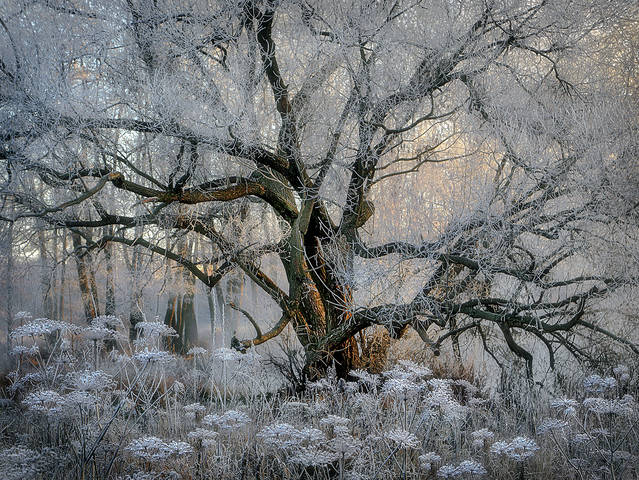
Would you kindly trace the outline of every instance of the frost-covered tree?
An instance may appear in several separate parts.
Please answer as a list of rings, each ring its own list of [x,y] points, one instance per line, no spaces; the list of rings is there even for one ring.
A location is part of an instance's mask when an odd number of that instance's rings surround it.
[[[496,339],[532,365],[525,335],[546,346],[551,363],[559,346],[579,357],[586,354],[580,335],[603,334],[638,352],[631,340],[612,331],[590,312],[590,305],[636,281],[637,146],[634,80],[620,82],[619,64],[605,42],[634,30],[635,2],[543,0],[369,0],[222,0],[68,0],[55,2],[8,0],[0,15],[0,155],[3,165],[2,193],[16,200],[10,222],[35,216],[84,236],[88,248],[101,248],[111,242],[143,247],[179,263],[210,288],[230,272],[241,270],[279,306],[281,319],[267,328],[257,312],[247,312],[257,336],[237,343],[242,348],[274,338],[290,324],[306,352],[307,374],[321,374],[333,361],[342,375],[355,366],[363,366],[367,326],[382,325],[395,337],[411,326],[435,349],[448,338],[458,345],[459,335],[476,334],[491,353]],[[181,256],[182,235],[203,237],[199,258]],[[35,182],[47,194],[36,195],[27,187]],[[113,234],[86,236],[86,231],[102,232],[111,225]]]

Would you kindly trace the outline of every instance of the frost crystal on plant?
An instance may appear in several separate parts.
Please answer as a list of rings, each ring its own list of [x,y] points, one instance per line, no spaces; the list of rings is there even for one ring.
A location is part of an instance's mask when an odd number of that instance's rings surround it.
[[[487,473],[487,472],[483,465],[473,460],[466,460],[461,462],[457,468],[461,475],[481,476]]]
[[[349,433],[343,431],[339,431],[339,427],[336,427],[336,436],[329,441],[329,446],[332,451],[346,458],[350,458],[357,455],[360,451],[362,444],[360,440],[356,439]]]
[[[0,471],[4,480],[24,480],[36,477],[40,471],[38,463],[40,457],[40,453],[28,448],[21,446],[15,446],[0,450]]]
[[[99,341],[108,339],[113,338],[115,332],[105,327],[93,326],[83,328],[82,332],[82,336],[87,339],[93,341]]]

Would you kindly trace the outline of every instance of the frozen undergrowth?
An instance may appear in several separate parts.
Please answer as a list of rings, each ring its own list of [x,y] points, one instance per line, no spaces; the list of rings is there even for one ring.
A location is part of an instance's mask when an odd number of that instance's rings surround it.
[[[272,387],[282,381],[257,354],[221,349],[211,352],[195,346],[184,359],[162,350],[162,338],[174,333],[158,322],[139,323],[139,338],[132,347],[123,339],[121,323],[116,318],[98,318],[87,329],[45,319],[32,320],[23,313],[21,326],[13,332],[15,369],[8,374],[0,422],[0,471],[6,479],[57,478],[181,479],[228,478],[346,479],[427,478],[550,478],[609,479],[636,478],[639,473],[639,409],[632,389],[634,372],[620,365],[604,376],[590,375],[584,379],[581,395],[545,399],[524,415],[503,397],[488,394],[467,380],[435,378],[427,367],[404,359],[379,376],[355,370],[352,383],[330,377],[310,384],[303,396],[286,396]],[[115,342],[120,348],[107,355],[103,352],[105,341]]]

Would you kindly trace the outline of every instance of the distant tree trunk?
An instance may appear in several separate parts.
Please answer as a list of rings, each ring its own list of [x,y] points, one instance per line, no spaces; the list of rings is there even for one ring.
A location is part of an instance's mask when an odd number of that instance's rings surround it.
[[[61,320],[64,319],[64,289],[66,281],[66,261],[63,260],[60,267],[60,279],[59,283],[60,287],[59,292],[59,298],[57,302],[58,309],[57,318]],[[66,230],[62,228],[61,232],[62,238],[62,258],[64,259],[66,257],[67,243],[67,237]]]
[[[7,356],[10,361],[11,343],[10,333],[12,329],[13,315],[13,272],[14,268],[13,247],[13,222],[9,222],[6,226],[6,231],[4,232],[2,246],[2,254],[6,261],[6,266],[3,278],[5,296],[4,303],[6,331]],[[9,218],[13,218],[13,202],[9,207]]]
[[[140,281],[141,266],[141,247],[136,245],[133,250],[131,260],[126,262],[131,276],[131,284],[129,302],[129,321],[130,325],[129,334],[129,338],[132,343],[137,338],[137,332],[136,325],[140,322],[144,320],[143,310],[144,304],[143,288]],[[126,254],[124,259],[127,260]]]
[[[215,329],[216,319],[215,302],[213,289],[210,289],[206,294],[207,301],[209,314],[210,324],[210,332],[211,330],[210,339],[210,346],[212,350],[215,346],[216,342],[215,341]]]
[[[214,288],[207,293],[207,300],[209,309],[209,313],[211,329],[211,348],[214,348],[216,344],[216,323],[223,320],[224,310],[223,311],[224,299],[223,291],[220,283],[217,283]]]
[[[116,311],[115,286],[113,254],[113,244],[109,241],[104,248],[106,268],[106,281],[105,304],[105,315],[115,315]],[[105,227],[104,235],[113,235],[113,227]]]
[[[87,270],[88,280],[90,288],[92,301],[93,300],[96,316],[100,315],[99,299],[100,297],[95,276],[95,266],[93,260],[93,255],[89,251],[85,257],[85,263]],[[89,240],[91,239],[91,232],[88,230]]]
[[[167,301],[167,306],[164,319],[164,323],[172,328],[176,331],[178,336],[174,337],[168,337],[166,341],[167,347],[168,350],[174,353],[182,353],[184,346],[182,340],[183,326],[182,317],[181,300],[179,295],[174,292],[171,292]]]
[[[183,354],[197,341],[198,335],[194,301],[195,293],[195,284],[196,280],[187,270],[180,266],[175,274],[174,291],[170,293],[164,320],[165,324],[173,328],[177,333],[179,337],[169,337],[167,340],[167,346],[172,352]],[[193,245],[187,242],[183,242],[180,248],[182,254],[186,259],[191,252]]]
[[[42,299],[42,315],[48,318],[53,318],[53,303],[51,285],[51,269],[47,259],[48,255],[44,227],[45,227],[44,222],[40,221],[38,227],[38,240],[40,263],[40,284]]]
[[[58,298],[57,291],[59,283],[59,278],[58,265],[59,259],[58,252],[59,242],[58,244],[59,230],[54,228],[53,235],[52,255],[53,259],[53,269],[51,273],[51,280],[50,293],[52,306],[51,311],[51,318],[55,319],[59,319],[58,312],[59,309],[58,304]]]
[[[86,256],[82,255],[81,249],[82,245],[81,236],[77,233],[72,233],[72,241],[75,252],[75,256],[79,285],[86,320],[89,324],[93,318],[99,316],[97,292],[97,288],[95,288],[95,280],[87,263]]]

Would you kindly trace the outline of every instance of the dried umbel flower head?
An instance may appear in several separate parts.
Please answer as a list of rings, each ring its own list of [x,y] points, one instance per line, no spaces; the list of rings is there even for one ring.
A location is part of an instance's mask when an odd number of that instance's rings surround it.
[[[51,415],[61,413],[64,401],[64,397],[57,392],[50,390],[43,390],[31,393],[23,400],[23,404],[31,411]]]
[[[203,448],[209,448],[214,446],[217,442],[218,433],[212,430],[200,428],[197,428],[193,431],[189,432],[187,436],[190,441],[197,443]]]
[[[149,337],[153,338],[160,337],[170,337],[177,336],[177,332],[172,328],[166,325],[158,319],[155,321],[146,321],[138,322],[134,327],[141,332],[144,337]]]
[[[146,436],[132,441],[125,449],[132,455],[143,460],[153,462],[161,462],[172,456],[182,456],[193,452],[192,448],[188,443],[176,441],[166,442],[157,437],[151,436]]]
[[[302,441],[302,437],[298,429],[287,423],[280,423],[266,426],[256,435],[267,445],[282,449],[288,449],[299,445]]]
[[[18,339],[24,337],[37,337],[50,335],[56,332],[65,330],[73,327],[72,325],[57,321],[44,318],[38,318],[12,330],[9,336],[13,339]]]
[[[86,371],[76,372],[72,372],[67,375],[67,382],[74,388],[78,390],[86,391],[90,390],[95,391],[100,391],[108,389],[114,385],[111,376],[100,370],[91,371],[87,370]]]
[[[600,394],[605,392],[611,390],[615,389],[617,385],[617,381],[613,377],[609,377],[603,378],[598,375],[594,374],[585,378],[583,384],[584,384],[584,388],[587,393],[596,393]]]
[[[14,446],[12,447],[0,450],[0,471],[4,480],[24,480],[32,478],[36,478],[36,475],[41,474],[41,467],[39,461],[41,457],[40,453],[28,448],[21,446]]]
[[[82,336],[88,340],[95,341],[100,341],[110,339],[114,337],[115,332],[107,327],[99,326],[91,326],[83,329],[82,332]]]
[[[405,397],[418,395],[424,388],[423,384],[415,382],[407,378],[389,378],[384,382],[382,390],[385,395],[397,398],[405,398]]]
[[[349,418],[347,418],[331,414],[319,420],[321,426],[329,427],[344,426],[348,426],[351,421]]]
[[[432,379],[427,382],[433,390],[428,393],[424,401],[427,406],[432,409],[438,409],[447,421],[454,422],[464,418],[469,411],[469,408],[460,404],[454,397],[451,386],[452,380]]]
[[[537,427],[536,431],[538,435],[545,435],[556,431],[562,432],[570,427],[567,421],[555,419],[549,418],[551,419],[546,419]]]
[[[537,450],[539,450],[539,446],[532,439],[522,436],[514,437],[510,442],[499,441],[494,443],[491,447],[490,451],[498,455],[504,455],[518,462],[522,462],[534,455]]]
[[[486,428],[483,428],[478,430],[471,433],[473,440],[472,445],[477,448],[481,448],[485,446],[486,442],[494,437],[494,433]]]
[[[222,430],[226,430],[237,429],[245,426],[250,422],[250,418],[246,413],[234,410],[227,410],[223,415],[212,414],[206,415],[203,419],[203,423],[207,425],[215,425]]]
[[[473,460],[467,460],[461,462],[458,466],[452,465],[444,465],[438,469],[437,476],[443,478],[453,478],[461,476],[481,476],[487,473],[487,472],[483,465]]]
[[[625,365],[620,364],[613,368],[613,373],[619,381],[619,382],[624,383],[628,382],[630,378],[630,372],[629,368]]]
[[[183,408],[186,417],[192,420],[201,415],[206,411],[206,407],[197,402],[184,406]]]
[[[299,436],[302,442],[303,443],[309,445],[326,441],[326,436],[323,431],[312,427],[305,427],[299,431]]]
[[[341,426],[335,426],[335,436],[329,441],[329,447],[332,451],[345,458],[350,458],[356,456],[360,451],[362,445],[361,441],[355,438],[347,431],[347,427]]]
[[[441,456],[434,452],[429,452],[418,457],[421,468],[427,470],[432,470],[433,465],[441,461]]]
[[[16,345],[11,349],[11,354],[15,356],[27,356],[32,357],[38,355],[40,351],[38,345],[34,343],[28,346],[26,345]]]
[[[565,398],[559,398],[551,401],[551,408],[562,409],[565,416],[572,416],[576,415],[576,407],[580,404],[577,400]]]
[[[213,358],[217,360],[225,362],[238,361],[242,359],[242,354],[236,350],[224,347],[218,349],[213,352]]]
[[[630,416],[633,412],[633,405],[622,400],[614,399],[608,399],[597,397],[591,397],[585,399],[583,402],[584,407],[590,412],[601,415],[606,414],[610,414],[622,416]]]
[[[187,351],[187,355],[191,355],[195,357],[200,356],[204,356],[208,354],[208,350],[202,347],[196,346],[191,348]]]
[[[357,378],[358,383],[362,385],[367,387],[372,388],[376,387],[379,383],[380,379],[379,375],[369,373],[363,370],[354,370],[350,372],[350,376]]]
[[[399,360],[399,364],[404,370],[410,374],[415,377],[427,377],[432,376],[432,371],[427,367],[418,364],[412,361],[408,360]]]
[[[119,318],[112,315],[103,315],[97,317],[92,320],[91,325],[95,327],[107,328],[111,329],[124,328],[124,326],[122,322]]]
[[[393,443],[396,448],[403,449],[410,449],[419,448],[421,445],[421,443],[417,437],[412,433],[408,431],[400,429],[394,429],[384,434],[384,437],[388,439]]]
[[[143,365],[148,364],[163,366],[167,366],[173,364],[175,361],[175,357],[169,353],[165,351],[159,350],[151,350],[145,349],[144,351],[136,353],[132,358],[137,362]]]

